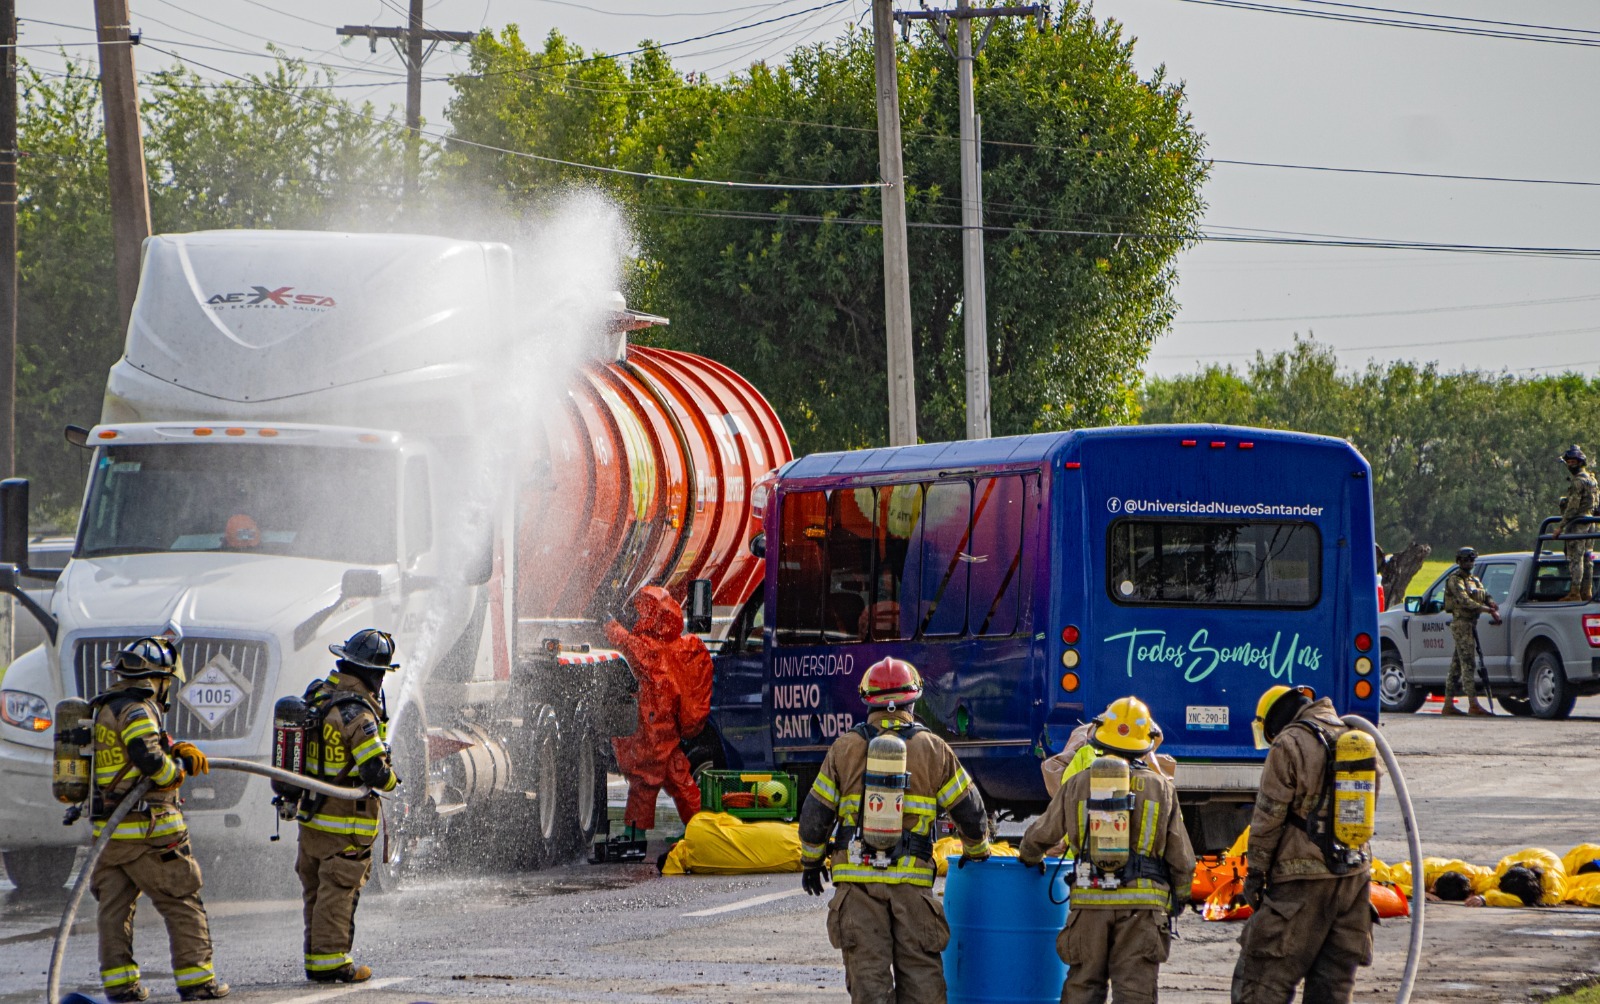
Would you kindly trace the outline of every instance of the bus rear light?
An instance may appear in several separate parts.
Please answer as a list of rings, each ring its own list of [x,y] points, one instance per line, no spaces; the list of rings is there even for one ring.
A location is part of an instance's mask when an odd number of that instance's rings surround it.
[[[1361,679],[1356,682],[1354,689],[1355,697],[1361,700],[1369,699],[1372,695],[1373,689],[1371,682],[1366,679]]]
[[[1071,461],[1064,464],[1065,469],[1076,470],[1081,468],[1081,463],[1076,461]]]
[[[1253,449],[1255,445],[1253,442],[1246,441],[1242,441],[1237,444],[1239,449],[1248,450]]]
[[[1368,634],[1363,632],[1357,634],[1354,640],[1355,649],[1360,652],[1366,652],[1370,650],[1372,643],[1372,637]]]
[[[1078,675],[1074,673],[1068,672],[1061,677],[1061,685],[1064,691],[1071,693],[1076,691],[1080,685],[1080,681]]]
[[[1356,659],[1354,665],[1355,672],[1359,675],[1364,676],[1370,673],[1372,669],[1372,661],[1368,658],[1363,656]]]
[[[1066,649],[1061,656],[1061,661],[1064,668],[1073,669],[1079,665],[1081,658],[1078,652],[1074,649]]]
[[[1180,446],[1185,447],[1194,447],[1197,445],[1197,441],[1192,439],[1181,440]]]
[[[1215,449],[1223,449],[1227,444],[1223,441],[1210,441],[1210,448]]]
[[[1063,628],[1061,638],[1064,644],[1073,645],[1079,641],[1080,635],[1079,629],[1070,625]]]
[[[1600,614],[1586,614],[1583,618],[1583,627],[1590,647],[1600,648]]]

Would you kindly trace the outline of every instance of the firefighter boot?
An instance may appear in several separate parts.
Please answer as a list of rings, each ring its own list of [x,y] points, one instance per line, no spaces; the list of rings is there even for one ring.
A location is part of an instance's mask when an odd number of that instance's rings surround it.
[[[107,999],[114,1004],[134,1004],[145,1001],[150,995],[148,990],[139,983],[135,983],[129,986],[107,994]]]
[[[216,1000],[227,996],[231,989],[228,984],[213,979],[197,986],[179,988],[179,996],[182,1001]]]
[[[372,972],[368,966],[359,964],[349,963],[336,969],[325,971],[307,971],[307,978],[315,982],[336,983],[360,983],[365,982],[371,978]]]

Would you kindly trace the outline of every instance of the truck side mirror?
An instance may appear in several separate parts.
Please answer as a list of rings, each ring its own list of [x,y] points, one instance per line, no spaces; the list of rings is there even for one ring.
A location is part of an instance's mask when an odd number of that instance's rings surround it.
[[[88,437],[91,430],[78,426],[68,424],[64,430],[64,435],[67,442],[72,445],[82,448],[89,448]]]
[[[371,598],[381,596],[383,591],[382,575],[377,569],[347,569],[343,576],[341,586],[342,598]]]
[[[689,633],[698,634],[707,634],[712,630],[713,614],[713,585],[710,579],[695,579],[690,582],[688,594],[688,608],[686,614],[686,628]]]
[[[1409,613],[1417,613],[1421,605],[1421,596],[1409,596],[1405,598],[1405,610]]]
[[[0,562],[14,565],[24,573],[28,567],[29,517],[29,483],[27,479],[11,478],[0,481]]]

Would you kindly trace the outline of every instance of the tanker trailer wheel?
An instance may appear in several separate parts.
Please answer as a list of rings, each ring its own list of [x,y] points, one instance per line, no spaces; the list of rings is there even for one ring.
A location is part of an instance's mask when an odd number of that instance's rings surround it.
[[[563,858],[563,838],[567,822],[563,796],[566,785],[563,775],[562,728],[554,708],[546,706],[540,712],[535,726],[536,744],[533,757],[534,824],[535,850],[534,865],[552,864]]]
[[[60,893],[72,870],[78,848],[69,847],[38,847],[1,852],[6,874],[23,897],[42,897]]]
[[[377,893],[396,891],[415,867],[418,850],[429,830],[428,777],[426,724],[421,707],[410,703],[396,716],[399,722],[391,747],[391,764],[401,783],[393,794],[382,801],[382,822],[379,835],[373,846],[372,882]]]
[[[559,852],[565,857],[575,856],[586,851],[607,815],[606,760],[601,737],[585,702],[580,702],[575,708],[566,728],[560,766],[563,783],[563,805],[568,808],[568,828],[565,841]]]

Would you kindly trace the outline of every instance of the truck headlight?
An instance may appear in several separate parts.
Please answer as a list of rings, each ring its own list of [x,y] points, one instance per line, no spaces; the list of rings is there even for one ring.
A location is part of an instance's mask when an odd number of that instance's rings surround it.
[[[34,694],[13,690],[0,690],[0,719],[8,724],[34,732],[42,732],[48,730],[52,724],[50,707],[44,699]]]

